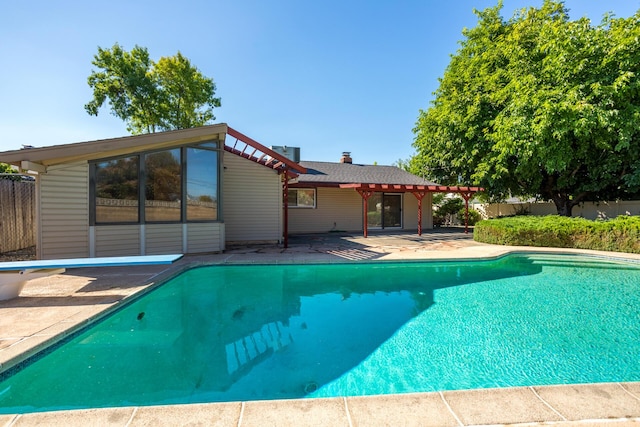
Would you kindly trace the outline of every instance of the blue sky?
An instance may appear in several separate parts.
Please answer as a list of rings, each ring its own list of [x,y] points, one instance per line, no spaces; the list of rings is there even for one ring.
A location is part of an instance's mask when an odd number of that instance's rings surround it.
[[[83,107],[91,98],[91,91],[86,82],[97,47],[110,48],[116,41],[129,51],[136,44],[147,48],[153,60],[181,51],[202,73],[215,79],[223,107],[216,109],[216,122],[224,122],[265,145],[300,146],[302,160],[338,161],[342,151],[350,151],[355,163],[388,164],[412,156],[413,129],[420,109],[427,109],[447,64],[462,38],[462,28],[475,26],[477,20],[472,10],[495,6],[497,0],[459,0],[333,1],[287,0],[179,1],[112,0],[108,2],[3,0],[0,11],[0,151],[19,149],[23,144],[42,146],[127,136],[125,124],[111,115],[106,105],[97,117],[87,115]],[[640,0],[566,0],[572,19],[586,16],[599,23],[604,12],[611,11],[618,17],[628,17],[640,8]],[[540,5],[543,0],[504,0],[503,16],[510,17],[517,8]]]

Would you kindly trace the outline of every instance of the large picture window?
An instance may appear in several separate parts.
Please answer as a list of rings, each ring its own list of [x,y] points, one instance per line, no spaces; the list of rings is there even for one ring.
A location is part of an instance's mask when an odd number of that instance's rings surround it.
[[[176,222],[181,220],[182,177],[181,150],[179,149],[170,150],[147,154],[144,156],[145,160],[145,220],[152,222]]]
[[[90,163],[91,185],[91,224],[123,224],[196,221],[215,221],[219,219],[219,142],[212,141],[194,145],[160,151],[148,152],[115,159],[95,161]]]
[[[218,165],[218,153],[215,151],[193,147],[187,148],[187,188],[186,194],[187,210],[187,220],[191,221],[214,220],[218,218],[218,177],[217,168],[212,165]]]
[[[316,208],[316,189],[288,189],[288,206],[294,208]]]
[[[99,223],[130,223],[139,221],[139,156],[134,156],[95,163],[95,186],[94,190],[95,198],[95,221]]]

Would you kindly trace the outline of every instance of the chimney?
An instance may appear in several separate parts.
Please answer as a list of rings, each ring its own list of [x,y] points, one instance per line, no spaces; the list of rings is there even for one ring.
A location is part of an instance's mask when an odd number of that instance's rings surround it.
[[[345,163],[352,164],[352,159],[350,156],[350,152],[343,152],[340,161],[340,163]]]

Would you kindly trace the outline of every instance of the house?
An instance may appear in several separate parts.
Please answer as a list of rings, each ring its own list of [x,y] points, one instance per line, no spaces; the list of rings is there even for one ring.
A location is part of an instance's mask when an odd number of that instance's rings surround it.
[[[339,163],[299,162],[265,146],[224,124],[215,124],[196,128],[53,146],[0,152],[0,161],[14,165],[36,176],[37,258],[42,259],[82,257],[221,252],[229,242],[287,242],[288,233],[327,232],[333,230],[362,231],[366,234],[369,228],[417,230],[431,227],[431,192],[453,188],[439,186],[391,166],[369,166],[354,164],[346,154]],[[470,194],[478,189],[457,187],[452,190]]]

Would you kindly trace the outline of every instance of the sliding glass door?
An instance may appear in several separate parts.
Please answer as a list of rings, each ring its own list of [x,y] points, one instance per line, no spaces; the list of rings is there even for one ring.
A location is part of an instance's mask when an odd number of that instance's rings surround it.
[[[382,229],[389,228],[402,228],[402,195],[395,193],[375,193],[368,199],[367,206],[367,228],[378,228]]]

